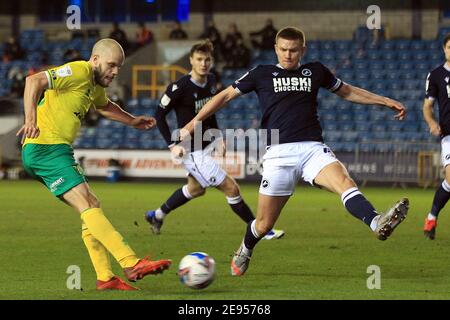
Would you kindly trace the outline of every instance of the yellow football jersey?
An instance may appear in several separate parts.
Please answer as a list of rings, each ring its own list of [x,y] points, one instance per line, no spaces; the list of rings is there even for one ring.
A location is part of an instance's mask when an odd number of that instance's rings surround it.
[[[100,108],[106,106],[108,101],[104,88],[95,84],[93,69],[87,61],[76,61],[45,71],[49,82],[49,86],[45,93],[44,97],[39,103],[37,107],[37,125],[40,130],[40,135],[35,139],[26,138],[24,144],[30,143],[41,144],[72,144],[76,137],[81,124],[81,121],[92,106]]]

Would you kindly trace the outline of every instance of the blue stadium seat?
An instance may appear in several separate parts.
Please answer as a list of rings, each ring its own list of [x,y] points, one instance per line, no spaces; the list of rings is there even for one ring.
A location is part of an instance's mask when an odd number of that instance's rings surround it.
[[[384,67],[384,62],[382,61],[371,61],[369,67],[372,70],[383,70],[385,66]]]
[[[376,140],[380,141],[389,140],[391,136],[391,133],[386,131],[374,131],[372,134],[373,139]]]
[[[399,132],[403,130],[403,122],[397,121],[395,121],[388,124],[388,131],[393,132]]]
[[[359,73],[360,75],[361,71],[366,71],[364,70],[368,69],[368,64],[366,60],[361,60],[354,63],[354,65],[355,71]]]
[[[372,79],[376,80],[380,80],[385,78],[386,74],[386,72],[383,68],[383,70],[371,70],[371,73]]]
[[[140,144],[138,140],[136,139],[128,139],[130,140],[126,140],[121,146],[121,148],[128,149],[138,149],[140,146]]]
[[[355,116],[355,127],[354,127],[356,131],[369,131],[372,125],[368,120],[368,118],[364,113],[365,118],[364,119],[360,119],[362,118],[357,116],[363,116],[359,114]]]
[[[329,122],[338,120],[337,119],[337,115],[334,113],[325,113],[322,117],[324,121]]]
[[[359,151],[362,152],[373,152],[375,149],[375,145],[374,145],[371,143],[364,143],[359,145]],[[367,140],[366,142],[370,141],[371,140]]]
[[[428,54],[429,54],[428,50],[419,50],[412,52],[412,58],[417,61],[426,61],[424,60],[428,59]]]
[[[342,142],[353,143],[354,143],[358,142],[359,136],[358,137],[358,132],[354,131],[345,131],[347,132],[343,132],[341,139]]]
[[[390,61],[396,60],[397,56],[397,53],[395,51],[391,50],[380,50],[380,58],[385,60]]]
[[[367,53],[367,59],[371,61],[376,61],[380,60],[382,56],[381,53],[382,52],[376,51],[371,51]]]
[[[379,92],[384,90],[388,87],[386,82],[382,80],[381,81],[377,81],[373,83],[371,88],[376,92]]]
[[[389,74],[387,80],[385,80],[386,82],[386,86],[392,91],[404,90],[403,89],[403,81],[400,80],[398,74]],[[392,79],[389,78],[394,78]]]
[[[395,42],[392,40],[386,40],[381,43],[380,48],[384,50],[393,50],[395,47]]]
[[[393,72],[394,70],[394,72],[398,70],[398,63],[395,59],[395,61],[387,61],[385,64],[385,70],[386,70],[390,73],[392,74]]]
[[[134,98],[130,99],[129,99],[124,107],[126,108],[124,109],[134,109],[139,107],[139,100]]]
[[[338,74],[337,72],[338,77],[345,81],[353,79],[354,75],[354,71],[352,70],[339,70]]]
[[[416,79],[416,75],[417,73],[414,68],[413,64],[408,62],[407,62],[400,64],[400,68],[401,70],[399,72],[400,79],[407,80]]]
[[[340,130],[345,132],[352,131],[355,129],[355,123],[352,121],[340,121],[339,123],[338,121],[339,129]]]
[[[387,127],[384,123],[380,122],[374,122],[376,123],[372,124],[372,132],[373,130],[374,134],[379,133],[386,133],[387,129]],[[376,119],[375,121],[377,121]]]
[[[411,41],[409,40],[397,40],[395,43],[395,49],[398,50],[408,50],[410,49]]]
[[[372,133],[373,132],[367,131],[361,131],[358,133],[359,137],[359,141],[362,143],[368,142],[373,140]]]
[[[429,59],[432,60],[439,61],[443,62],[445,57],[443,52],[441,51],[443,50],[436,50],[434,51],[429,53]]]
[[[322,128],[326,131],[330,131],[330,132],[338,130],[338,123],[334,121],[321,121]]]
[[[324,131],[324,139],[327,143],[327,141],[332,142],[337,142],[341,140],[342,136],[342,132],[338,131]]]

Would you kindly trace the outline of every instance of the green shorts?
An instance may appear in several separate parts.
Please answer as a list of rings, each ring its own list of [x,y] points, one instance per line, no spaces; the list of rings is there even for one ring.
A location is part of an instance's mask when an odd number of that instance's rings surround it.
[[[26,144],[22,150],[22,159],[24,167],[28,174],[42,183],[56,196],[58,197],[70,190],[81,183],[87,182],[82,169],[75,161],[72,146],[65,144],[57,144],[53,145],[45,144]]]

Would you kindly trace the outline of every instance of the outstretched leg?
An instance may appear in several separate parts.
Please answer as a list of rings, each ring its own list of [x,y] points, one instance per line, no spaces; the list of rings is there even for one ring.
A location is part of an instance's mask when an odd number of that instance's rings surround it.
[[[339,161],[335,161],[324,167],[314,179],[314,183],[331,191],[340,195],[342,201],[348,212],[368,225],[377,235],[380,240],[385,240],[406,216],[409,207],[409,203],[407,199],[402,199],[396,204],[383,216],[378,213],[371,204],[358,189],[355,183],[350,177],[347,170]]]
[[[137,258],[136,254],[115,229],[103,213],[98,201],[91,192],[87,183],[83,183],[78,185],[62,195],[63,200],[76,209],[80,214],[83,222],[92,237],[96,239],[105,248],[109,251],[119,263],[124,270],[125,274],[130,281],[134,281],[142,278],[147,275],[161,272],[169,267],[172,261],[168,260],[152,261],[146,258],[142,259]]]

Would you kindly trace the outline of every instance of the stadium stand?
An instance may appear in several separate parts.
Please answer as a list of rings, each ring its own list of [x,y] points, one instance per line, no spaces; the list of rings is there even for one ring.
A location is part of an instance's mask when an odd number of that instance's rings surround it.
[[[412,40],[406,39],[373,41],[367,29],[363,27],[357,29],[353,40],[336,41],[312,40],[307,43],[308,49],[302,62],[321,61],[345,82],[394,98],[404,103],[409,111],[405,122],[394,122],[393,113],[375,106],[364,106],[348,103],[323,89],[319,95],[319,115],[324,131],[325,141],[336,151],[353,152],[357,143],[381,140],[427,142],[435,140],[428,133],[428,128],[423,124],[422,103],[426,74],[444,61],[440,40],[450,31],[448,27],[439,29],[436,40]],[[24,30],[20,37],[20,43],[25,52],[25,59],[0,64],[0,96],[6,96],[12,87],[8,74],[12,68],[19,68],[25,71],[42,65],[43,57],[48,54],[48,65],[58,65],[63,63],[64,52],[68,49],[78,50],[83,58],[88,58],[90,49],[97,39],[91,37],[86,39],[76,38],[69,41],[47,42],[43,30]],[[112,148],[131,149],[167,149],[164,141],[156,130],[143,133],[102,118],[97,127],[84,128],[75,143],[75,148],[89,148],[108,149]],[[260,115],[257,98],[253,93],[232,101],[229,106],[218,112],[219,125],[223,128],[253,128]],[[147,97],[127,100],[126,108],[136,114],[154,114],[159,101]],[[251,67],[261,64],[271,64],[277,61],[274,51],[253,50]],[[225,87],[244,74],[248,69],[223,69],[222,82]],[[175,115],[171,114],[169,120],[170,125],[175,126]],[[0,45],[0,55],[4,49]]]

